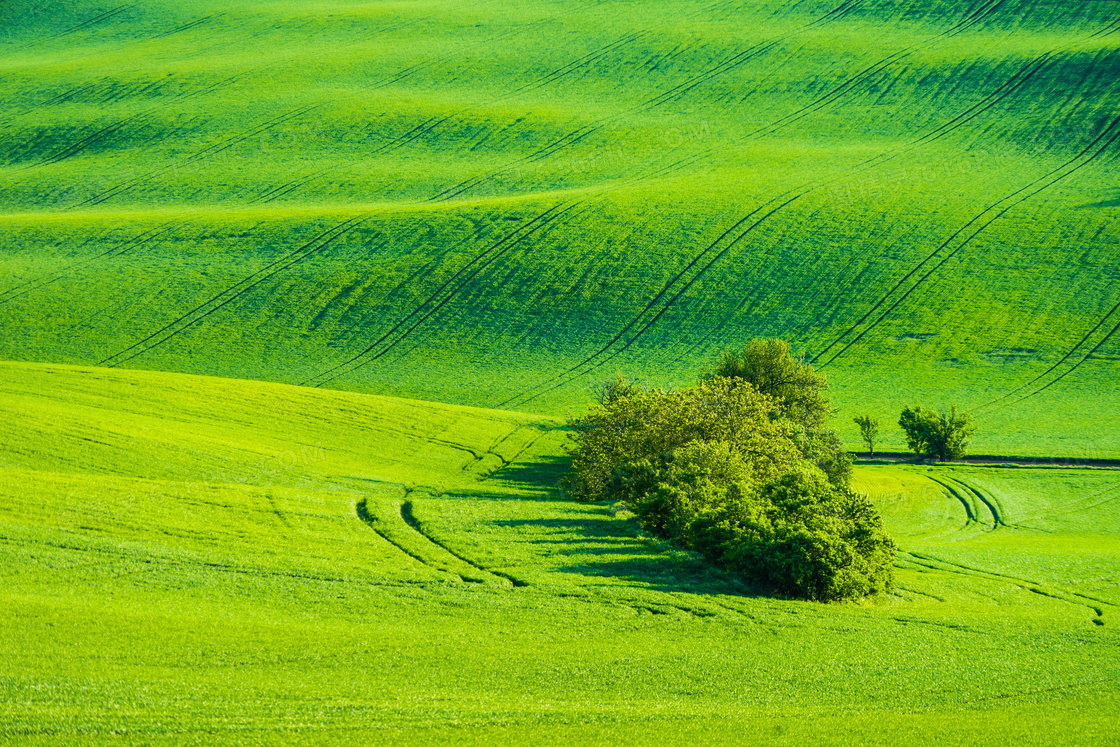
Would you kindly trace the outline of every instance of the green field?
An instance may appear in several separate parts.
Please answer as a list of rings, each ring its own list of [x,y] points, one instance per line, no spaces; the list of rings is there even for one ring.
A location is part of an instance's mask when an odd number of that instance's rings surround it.
[[[1120,29],[1113,1],[818,2],[254,3],[163,2],[113,7],[78,1],[47,8],[13,0],[3,8],[0,242],[0,359],[106,365],[249,378],[552,414],[583,404],[590,386],[620,371],[666,383],[685,384],[722,349],[754,336],[783,336],[832,375],[841,412],[890,416],[915,399],[979,411],[981,452],[1119,456],[1120,439],[1095,413],[1117,405],[1112,369],[1120,353],[1116,157],[1120,150]]]
[[[625,510],[563,499],[563,421],[618,372],[655,385],[688,386],[724,351],[755,337],[783,337],[828,375],[847,448],[862,449],[851,416],[867,412],[883,421],[882,451],[904,450],[897,414],[904,405],[957,406],[977,417],[973,453],[1021,457],[1120,459],[1120,184],[1120,5],[1114,0],[773,0],[279,1],[153,0],[145,4],[4,0],[0,5],[0,554],[0,740],[15,743],[632,743],[1115,744],[1120,712],[1120,474],[1117,470],[859,463],[854,483],[877,503],[900,547],[894,592],[863,604],[821,605],[759,597],[694,556],[643,536]]]
[[[20,744],[128,740],[144,743],[541,742],[631,744],[644,739],[735,744],[749,737],[770,743],[899,744],[937,735],[940,744],[1033,743],[1040,729],[1062,744],[1108,744],[1114,739],[1119,705],[1120,477],[1115,470],[858,466],[856,484],[878,502],[901,549],[894,593],[868,604],[829,605],[751,597],[735,581],[693,557],[640,536],[633,523],[607,506],[567,502],[556,493],[556,423],[541,418],[278,385],[168,374],[6,363],[0,369],[0,400],[4,414],[0,516],[6,584],[2,597],[0,734]]]

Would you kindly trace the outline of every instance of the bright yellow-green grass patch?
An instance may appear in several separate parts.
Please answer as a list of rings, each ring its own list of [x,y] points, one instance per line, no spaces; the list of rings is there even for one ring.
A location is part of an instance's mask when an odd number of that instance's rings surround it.
[[[1058,744],[1106,743],[1115,728],[1117,686],[1115,494],[1120,483],[1116,471],[887,466],[857,467],[856,485],[872,495],[901,546],[894,592],[863,604],[823,605],[746,596],[738,583],[692,556],[644,537],[622,511],[565,500],[554,486],[565,465],[558,422],[534,416],[248,381],[49,365],[0,365],[0,656],[0,734],[19,743],[106,743],[125,738],[152,743],[430,743],[631,742],[656,733],[666,742],[756,743],[923,743],[934,728],[941,744],[1004,744],[1021,739]],[[951,489],[999,512],[970,519]]]

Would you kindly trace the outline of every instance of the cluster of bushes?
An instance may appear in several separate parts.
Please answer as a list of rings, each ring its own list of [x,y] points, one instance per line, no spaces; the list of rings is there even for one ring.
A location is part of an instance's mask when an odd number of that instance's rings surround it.
[[[788,344],[779,340],[754,340],[742,352],[725,355],[715,370],[693,387],[674,391],[641,387],[620,378],[608,386],[587,415],[571,420],[573,466],[564,484],[569,494],[584,501],[625,501],[645,529],[694,550],[730,570],[786,596],[825,601],[860,599],[889,587],[896,545],[884,532],[879,515],[867,499],[849,488],[851,463],[836,434],[825,425],[832,412],[824,393],[827,383],[821,375],[791,355]]]
[[[964,456],[968,442],[975,431],[971,416],[957,411],[954,405],[948,413],[937,413],[919,406],[904,408],[900,416],[899,424],[905,435],[909,447],[921,457],[945,461],[958,459]],[[854,422],[859,426],[862,438],[868,447],[870,456],[874,456],[874,444],[878,434],[878,421],[866,415],[854,418]]]

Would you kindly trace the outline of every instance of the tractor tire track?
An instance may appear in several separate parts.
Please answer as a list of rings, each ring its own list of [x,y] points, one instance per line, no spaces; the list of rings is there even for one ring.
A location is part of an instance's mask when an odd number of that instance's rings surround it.
[[[136,5],[121,5],[98,15],[47,38],[53,40],[85,29],[99,24],[136,7]]]
[[[96,131],[76,142],[51,155],[47,156],[41,160],[23,168],[34,168],[55,164],[79,154],[91,146],[103,141],[119,132],[132,122],[145,119],[146,113],[140,113],[122,119]]]
[[[215,155],[282,124],[319,108],[319,103],[298,108],[260,124],[248,132],[237,135],[206,147],[177,163],[153,170],[145,174],[128,180],[79,202],[75,207],[100,204],[119,195],[136,186],[157,177]]]
[[[367,216],[359,216],[339,223],[292,252],[262,268],[182,315],[141,340],[99,362],[98,365],[114,367],[122,364],[161,345],[189,328],[194,326],[232,302],[238,299],[254,287],[315,254],[366,220]]]
[[[492,179],[520,166],[545,159],[564,149],[574,146],[612,123],[634,114],[647,112],[680,96],[707,81],[739,66],[760,55],[789,38],[835,18],[835,10],[793,31],[735,54],[706,71],[640,104],[613,115],[579,127],[565,134],[533,152],[489,171],[450,186],[431,197],[429,201],[444,201],[452,199]],[[846,0],[839,8],[856,4],[863,0]]]
[[[528,587],[528,583],[504,572],[487,568],[478,564],[452,549],[426,531],[413,513],[413,503],[407,499],[402,502],[400,511],[402,520],[415,531],[435,546],[439,547],[452,556],[483,573],[498,577],[509,581],[514,588]]]
[[[914,282],[870,324],[826,361],[819,363],[819,369],[829,365],[874,329],[932,275],[938,269],[962,250],[985,229],[1012,209],[1087,166],[1108,150],[1120,137],[1120,118],[1116,118],[1079,153],[1056,168],[991,204],[961,227],[905,275],[859,319],[819,353],[810,359],[808,363],[816,363],[864,323],[916,274],[929,263],[940,257],[936,264]],[[949,252],[942,253],[973,227],[977,226]]]
[[[1002,526],[1007,527],[1008,525],[1002,517],[1002,513],[997,502],[993,499],[985,495],[982,491],[971,485],[956,477],[946,478],[946,479],[957,484],[962,488],[972,494],[980,503],[984,505],[990,514],[992,519],[992,529],[993,531]]]
[[[92,83],[88,84],[80,85],[65,91],[45,101],[40,102],[39,106],[48,106],[68,101],[75,96],[95,89],[96,85]],[[28,111],[33,111],[34,107],[29,107]]]
[[[433,303],[442,291],[461,274],[472,267],[477,262],[485,258],[488,252],[496,248],[502,243],[526,227],[522,226],[511,235],[507,236],[475,258],[456,273],[450,280],[445,282],[440,288],[368,348],[350,360],[333,369],[321,373],[301,383],[301,385],[313,385],[317,387],[361,368],[388,353],[390,349],[403,342],[405,337],[410,337],[418,327],[450,301],[451,297],[463,289],[470,280],[484,268],[480,268],[456,288],[433,309],[403,333],[401,337],[395,340],[386,348],[380,351],[376,355],[349,371],[316,383],[317,379],[353,362],[362,356],[370,353],[392,335],[411,318],[422,311],[426,305]],[[644,180],[654,179],[700,160],[703,156],[693,155],[659,168],[647,174],[640,174],[623,181],[618,188]],[[546,218],[549,223],[560,215],[547,217],[553,210],[560,208],[566,203],[561,203],[535,217],[530,223]],[[575,202],[564,208],[564,212],[574,209],[587,200],[583,199]],[[505,254],[511,247],[507,246],[501,250],[500,254]],[[525,237],[518,237],[515,242],[520,243]],[[496,256],[486,262],[489,263],[499,258]],[[408,356],[411,349],[402,355]],[[475,237],[482,231],[475,231]],[[532,230],[539,230],[541,226]]]
[[[433,118],[427,121],[379,151],[389,148],[395,149],[408,144],[429,133],[446,122],[483,107],[498,104],[522,93],[541,88],[564,78],[580,69],[597,61],[612,52],[648,35],[648,32],[632,32],[545,75],[530,83],[508,92],[483,104],[474,105],[443,117]]]
[[[1093,39],[1106,37],[1120,30],[1120,18],[1113,21],[1089,37],[1089,38]]]
[[[393,539],[386,533],[376,526],[378,520],[369,512],[367,500],[363,498],[356,503],[355,508],[356,515],[362,521],[384,541],[397,549],[408,557],[426,567],[439,572],[446,573],[450,572],[432,565],[426,559],[415,553],[399,542]],[[457,574],[451,574],[458,576],[461,582],[466,580]]]
[[[599,60],[614,51],[649,35],[648,30],[629,33],[610,43],[554,70],[532,82],[511,91],[503,96],[501,100],[549,85],[570,75],[576,71]]]
[[[582,201],[567,204],[561,203],[550,208],[494,243],[467,263],[410,313],[360,353],[341,363],[308,379],[300,384],[320,387],[345,375],[349,375],[383,357],[447,304],[480,273],[496,260],[526,239],[577,207]],[[414,318],[414,322],[390,343],[377,349]]]
[[[165,32],[155,35],[153,39],[165,38],[170,36],[176,34],[190,30],[219,19],[225,16],[225,13],[217,13],[200,18],[184,24]]]
[[[1011,77],[976,104],[933,130],[899,149],[861,163],[838,176],[821,183],[806,186],[789,201],[779,206],[779,209],[794,200],[812,191],[837,182],[858,171],[876,167],[907,150],[938,139],[959,128],[1019,90],[1044,67],[1052,55],[1045,54],[1020,67]],[[648,305],[623,331],[606,345],[575,366],[563,372],[549,381],[537,385],[537,387],[545,386],[559,380],[559,378],[572,373],[581,366],[586,365],[605,352],[606,348],[613,344],[635,324],[640,316],[648,311]],[[988,4],[986,13],[983,7],[960,24],[944,33],[959,32],[996,10],[1003,0],[996,0]],[[690,282],[689,286],[731,249],[729,245]],[[501,407],[517,402],[523,404],[520,399],[532,393],[531,389],[496,406]],[[526,402],[563,385],[566,381],[561,382],[529,397]],[[612,359],[623,351],[619,350],[609,356],[589,370],[596,368]],[[640,337],[652,324],[648,324],[638,333]],[[637,335],[624,346],[623,350],[628,348],[635,340]],[[657,318],[661,318],[667,308],[657,314]],[[701,254],[701,257],[713,247],[709,246]],[[786,194],[774,200],[782,199],[791,193]],[[727,322],[726,317],[717,328]],[[733,244],[743,237],[741,235]],[[674,300],[682,294],[678,293]],[[676,277],[670,283],[676,282]],[[580,375],[586,372],[575,374]]]
[[[628,113],[644,112],[675,99],[716,77],[737,68],[769,51],[789,39],[821,25],[841,19],[865,0],[846,0],[845,2],[810,23],[767,41],[757,44],[732,56],[706,71],[648,100]]]
[[[167,233],[176,225],[176,221],[171,221],[145,231],[120,245],[92,257],[74,262],[49,275],[28,281],[0,293],[0,306],[22,296],[69,277],[82,268],[103,259],[112,259],[123,255],[142,245],[146,244]]]
[[[585,375],[607,363],[628,349],[649,329],[717,262],[745,237],[774,215],[801,197],[805,193],[799,193],[792,196],[784,195],[767,202],[742,218],[728,229],[689,262],[683,269],[673,276],[630,322],[597,350],[575,365],[515,396],[500,403],[495,407],[505,407],[516,403],[520,406],[568,383],[575,378]],[[612,351],[613,347],[669,294],[678,283],[711,252],[733,233],[745,225],[742,230],[686,281],[681,286],[622,346]],[[595,360],[606,354],[601,360]]]
[[[840,173],[836,178],[805,187],[806,193],[838,183],[860,172],[876,168],[916,148],[939,139],[986,112],[1016,92],[1038,73],[1055,54],[1046,53],[1022,66],[1009,78],[979,102],[953,118],[907,144],[869,159]],[[678,362],[688,357],[720,331],[733,318],[737,316],[750,298],[749,293],[695,344],[673,362]]]
[[[958,490],[948,483],[933,477],[927,476],[927,478],[941,486],[954,498],[959,501],[964,508],[967,519],[965,526],[966,528],[971,525],[980,523],[974,510],[971,502],[958,492]]]
[[[54,34],[34,39],[14,48],[18,50],[29,49],[44,43],[56,40],[92,27],[109,20],[127,11],[137,8],[137,5],[121,5],[104,12]]]
[[[864,82],[872,78],[896,62],[942,39],[950,38],[964,32],[995,12],[1004,4],[1007,0],[984,0],[976,10],[960,22],[931,38],[893,53],[865,68],[822,94],[805,106],[801,107],[771,123],[746,134],[747,139],[769,135],[826,107],[838,100]]]
[[[1094,509],[1120,499],[1120,483],[1116,483],[1071,504],[1066,504],[1058,509],[1037,514],[1021,519],[1019,524],[1024,525],[1030,522],[1076,513],[1080,513]]]
[[[1045,371],[1026,383],[977,408],[977,412],[985,409],[1032,386],[1047,377],[1073,356],[1077,350],[1087,343],[1092,337],[1120,308],[1119,301],[1067,352],[1055,363]],[[1120,322],[1104,336],[1101,341],[1068,370],[1044,386],[1013,402],[998,408],[1000,410],[1018,403],[1052,385],[1073,371],[1102,346],[1120,327]]]
[[[102,128],[25,168],[34,168],[57,163],[79,154],[91,146],[101,142],[124,129],[129,123],[148,120],[161,107],[153,106]],[[203,89],[182,93],[173,97],[172,101],[182,101],[234,83],[248,76],[250,72],[243,72],[217,82]],[[45,106],[64,102],[81,93],[97,89],[95,83],[71,89],[39,105]],[[154,86],[159,85],[160,81],[154,81],[138,91],[132,90],[130,95],[140,95]],[[124,97],[124,93],[111,99],[114,102]],[[163,173],[167,169],[152,173]]]
[[[935,556],[909,551],[900,551],[900,554],[910,555],[914,564],[934,570],[1013,584],[1031,592],[1077,606],[1085,606],[1092,610],[1099,617],[1103,615],[1102,605],[1112,607],[1119,606],[1115,603],[1068,589],[1030,579],[978,568],[942,559]]]
[[[446,115],[430,117],[414,127],[370,151],[367,158],[397,150],[419,140],[443,125],[470,112],[486,106],[492,106],[519,94],[551,84],[600,59],[611,52],[647,35],[649,32],[632,32],[605,46],[574,60],[530,83],[483,103],[472,105]],[[253,200],[268,202],[278,199],[351,161],[343,159],[325,168],[289,182]],[[372,85],[373,90],[401,79],[436,61],[415,65],[388,79],[385,83]],[[512,31],[497,35],[487,42],[491,43],[517,33],[523,34],[541,24],[537,23],[517,31]]]
[[[1061,374],[1043,386],[1035,390],[1011,404],[1017,404],[1048,389],[1058,383],[1067,376],[1075,371],[1105,345],[1116,333],[1120,328],[1120,322],[1118,322],[1103,338],[1078,361],[1072,366]]]

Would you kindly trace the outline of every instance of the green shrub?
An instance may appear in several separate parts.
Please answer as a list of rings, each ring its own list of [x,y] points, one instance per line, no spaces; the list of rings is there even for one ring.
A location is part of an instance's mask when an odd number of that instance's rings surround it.
[[[778,475],[803,459],[797,440],[798,429],[787,422],[771,418],[775,403],[749,386],[740,386],[727,379],[718,378],[681,391],[649,390],[619,380],[608,388],[608,393],[586,416],[570,421],[573,445],[569,450],[573,458],[572,470],[562,484],[569,494],[579,500],[618,500],[615,471],[624,465],[657,460],[677,448],[695,441],[721,441],[732,445],[758,477]]]
[[[872,504],[847,487],[851,464],[835,433],[824,426],[824,417],[831,412],[825,399],[802,398],[796,410],[788,410],[783,389],[772,387],[774,394],[763,393],[744,377],[707,376],[697,386],[677,391],[637,387],[620,378],[606,386],[599,401],[586,416],[570,421],[572,468],[564,483],[569,494],[580,500],[623,500],[644,528],[662,538],[670,539],[751,580],[787,596],[826,601],[857,599],[884,590],[890,584],[895,548]],[[751,345],[733,361],[751,363],[755,352],[774,353],[775,345]],[[815,374],[799,379],[819,393],[824,379]],[[804,374],[803,370],[775,365],[765,369]],[[777,351],[790,359],[787,345]]]
[[[727,444],[692,444],[679,450],[656,471],[646,461],[634,471],[643,475],[631,484],[630,503],[643,527],[662,537],[673,539],[728,569],[787,596],[822,601],[858,599],[884,590],[889,586],[895,554],[894,542],[886,535],[877,512],[865,497],[832,484],[813,468],[792,471],[765,483],[752,482]]]
[[[957,413],[955,406],[951,407],[950,414],[937,414],[920,406],[905,408],[900,415],[899,424],[906,436],[909,447],[919,455],[943,461],[962,458],[965,454],[969,439],[976,432],[970,415]]]

